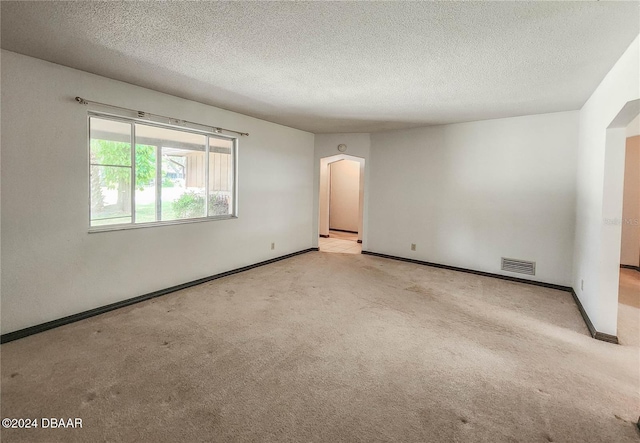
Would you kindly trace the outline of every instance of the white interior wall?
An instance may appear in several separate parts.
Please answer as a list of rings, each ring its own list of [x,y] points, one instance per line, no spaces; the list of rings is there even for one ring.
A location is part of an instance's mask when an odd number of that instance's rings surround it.
[[[639,115],[627,126],[626,131],[626,136],[627,138],[634,137],[640,135],[640,115]]]
[[[370,140],[370,134],[356,133],[358,134],[316,134],[315,138],[314,161],[314,186],[312,240],[314,247],[318,247],[318,234],[327,235],[329,230],[328,221],[328,180],[327,169],[329,163],[343,159],[349,159],[360,162],[360,203],[362,207],[360,211],[361,216],[358,231],[359,240],[363,243],[363,248],[366,248],[368,221],[369,179],[369,169],[367,165],[369,160]],[[345,154],[341,154],[337,149],[338,144],[347,144],[347,150]]]
[[[359,221],[360,173],[360,166],[359,162],[350,160],[341,160],[330,164],[330,196],[329,225],[330,229],[358,232]]]
[[[578,112],[574,111],[371,134],[370,189],[368,251],[375,252],[563,285],[571,285],[572,258],[575,215],[575,167],[577,143]],[[500,271],[502,257],[530,260],[537,262],[536,277]],[[410,250],[411,243],[418,244],[415,252]]]
[[[2,334],[104,305],[311,247],[312,206],[317,190],[311,171],[314,166],[314,135],[282,126],[2,50],[1,56],[2,132],[2,193],[1,312]],[[250,136],[239,139],[239,218],[235,219],[88,234],[89,190],[87,128],[87,107],[74,102],[75,96],[125,107],[249,132]],[[276,243],[275,251],[270,249],[271,241]]]
[[[625,265],[636,266],[640,266],[640,136],[637,135],[632,137],[627,137],[626,142],[625,164],[623,194],[623,204],[620,263]]]
[[[617,305],[621,228],[619,224],[606,222],[606,220],[620,218],[622,213],[621,187],[624,156],[625,128],[618,134],[607,134],[607,129],[626,104],[640,97],[639,42],[637,37],[603,80],[580,111],[577,186],[576,230],[574,256],[573,286],[584,308],[598,332],[615,335],[617,328]],[[612,143],[613,151],[607,153],[607,135]],[[606,161],[607,154],[612,158]]]

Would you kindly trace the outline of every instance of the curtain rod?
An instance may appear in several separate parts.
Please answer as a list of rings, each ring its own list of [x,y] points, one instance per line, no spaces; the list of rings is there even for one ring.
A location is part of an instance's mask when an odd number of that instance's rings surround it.
[[[241,136],[249,136],[249,133],[232,130],[219,127],[212,126],[181,119],[169,117],[161,115],[122,107],[103,103],[84,99],[80,97],[75,97],[75,100],[79,103],[83,105],[93,104],[137,113],[138,117],[142,118],[149,116],[158,117],[172,121],[176,121],[183,124],[190,124],[212,128],[214,133],[220,133],[223,131],[238,134]]]

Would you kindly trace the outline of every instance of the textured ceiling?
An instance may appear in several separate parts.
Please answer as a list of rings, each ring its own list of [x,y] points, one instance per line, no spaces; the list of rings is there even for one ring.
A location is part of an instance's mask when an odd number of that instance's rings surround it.
[[[330,132],[364,132],[579,109],[640,30],[640,3],[636,2],[388,2],[382,3],[356,2],[15,2],[1,2],[1,42],[2,48],[315,133]]]

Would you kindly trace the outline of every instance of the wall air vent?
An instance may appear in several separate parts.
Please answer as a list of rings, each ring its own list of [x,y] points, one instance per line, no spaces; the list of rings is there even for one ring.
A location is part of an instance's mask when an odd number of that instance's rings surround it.
[[[502,260],[501,268],[502,270],[512,272],[531,275],[535,275],[535,271],[536,263],[534,262],[506,258],[502,257],[501,262]]]

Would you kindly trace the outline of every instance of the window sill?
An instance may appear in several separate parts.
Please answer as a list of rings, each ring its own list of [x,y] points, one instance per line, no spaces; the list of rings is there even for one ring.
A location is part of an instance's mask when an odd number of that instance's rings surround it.
[[[226,216],[206,217],[197,218],[165,221],[144,223],[128,224],[119,224],[91,227],[89,228],[88,232],[89,234],[114,231],[137,229],[176,225],[185,224],[207,222],[222,220],[237,219],[237,215],[230,215]]]

